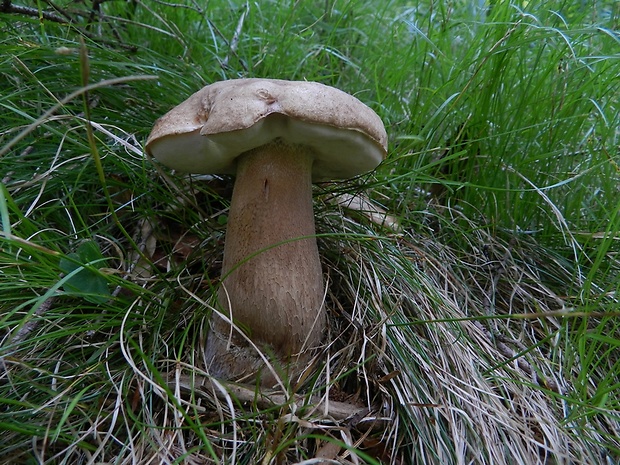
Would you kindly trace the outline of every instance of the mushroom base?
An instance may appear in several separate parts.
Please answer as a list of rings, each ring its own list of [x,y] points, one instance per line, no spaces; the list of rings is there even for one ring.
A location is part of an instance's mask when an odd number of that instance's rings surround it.
[[[275,373],[264,363],[263,356],[267,359],[277,375],[294,376],[305,368],[325,329],[324,290],[321,266],[315,236],[311,176],[313,155],[310,149],[276,141],[240,155],[230,209],[222,270],[222,286],[218,294],[219,312],[214,312],[206,345],[206,356],[209,372],[214,376],[230,380],[253,380],[259,375],[262,386],[272,386],[276,380]]]

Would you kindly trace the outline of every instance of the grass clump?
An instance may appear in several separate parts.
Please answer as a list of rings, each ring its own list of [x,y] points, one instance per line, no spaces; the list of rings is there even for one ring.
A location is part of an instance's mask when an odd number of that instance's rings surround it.
[[[73,4],[43,2],[37,9],[10,2],[3,6],[0,64],[0,238],[0,461],[7,463],[346,463],[609,463],[620,459],[617,274],[619,115],[618,9],[614,2],[593,2],[590,8],[571,2],[498,2],[488,6],[466,2],[384,1],[380,7],[353,0],[322,2],[210,2],[206,4],[153,2]],[[155,119],[207,83],[241,76],[316,80],[347,90],[375,109],[388,126],[391,155],[371,177],[316,186],[317,230],[327,283],[330,324],[321,361],[301,385],[287,384],[288,392],[261,393],[254,386],[228,386],[210,378],[202,359],[204,339],[219,275],[231,179],[172,174],[144,157],[142,145]]]

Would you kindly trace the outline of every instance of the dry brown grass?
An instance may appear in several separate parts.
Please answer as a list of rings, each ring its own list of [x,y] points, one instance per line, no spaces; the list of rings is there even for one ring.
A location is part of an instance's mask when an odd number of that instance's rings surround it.
[[[424,234],[422,228],[383,229],[355,210],[335,209],[330,201],[318,217],[328,282],[327,304],[331,314],[329,335],[314,370],[304,384],[293,389],[283,377],[284,391],[266,393],[250,387],[244,389],[210,381],[208,373],[201,371],[200,349],[182,363],[168,362],[166,390],[150,371],[133,365],[146,387],[164,400],[151,420],[167,433],[151,428],[158,448],[144,444],[145,449],[158,450],[158,461],[187,454],[188,463],[216,463],[204,451],[209,443],[215,457],[225,463],[408,463],[549,464],[601,462],[612,454],[596,431],[608,431],[611,438],[619,431],[604,415],[591,417],[592,425],[569,422],[570,405],[566,401],[575,373],[566,373],[565,357],[575,357],[566,336],[571,305],[569,296],[557,294],[559,289],[580,284],[570,281],[576,273],[529,240],[503,234],[504,238],[461,214],[459,209],[439,208],[433,216],[435,234]],[[184,314],[210,304],[188,291]],[[205,426],[202,439],[193,427],[183,430],[189,417]]]

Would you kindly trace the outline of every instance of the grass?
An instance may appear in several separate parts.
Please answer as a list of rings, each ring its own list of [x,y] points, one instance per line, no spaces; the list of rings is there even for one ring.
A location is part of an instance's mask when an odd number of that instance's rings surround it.
[[[618,280],[618,187],[620,63],[618,56],[620,11],[614,2],[496,2],[491,9],[478,9],[475,2],[353,1],[245,3],[219,0],[207,4],[151,2],[83,4],[40,2],[40,9],[0,13],[0,188],[0,400],[1,460],[5,463],[319,463],[319,455],[336,463],[614,463],[620,460]],[[390,138],[390,156],[375,173],[355,180],[316,186],[315,206],[319,244],[328,286],[329,331],[321,362],[302,386],[288,390],[301,396],[262,402],[252,386],[241,392],[210,381],[201,356],[220,265],[231,181],[216,177],[190,177],[167,171],[144,157],[142,146],[155,119],[208,82],[245,76],[316,80],[347,90],[372,107],[384,119]],[[370,409],[348,420],[329,419],[307,407],[320,396]],[[387,211],[395,226],[377,224],[370,212],[345,206],[343,194],[369,198],[376,212]],[[74,18],[72,25],[37,18],[42,11],[59,19]]]

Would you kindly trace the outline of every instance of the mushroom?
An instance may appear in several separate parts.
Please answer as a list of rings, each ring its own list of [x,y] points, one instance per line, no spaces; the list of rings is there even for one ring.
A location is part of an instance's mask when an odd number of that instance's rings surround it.
[[[190,173],[232,174],[236,176],[227,224],[218,312],[213,314],[205,348],[209,374],[224,379],[235,380],[259,377],[263,386],[272,385],[276,379],[272,370],[267,370],[259,351],[272,357],[272,365],[294,376],[303,370],[321,341],[326,325],[323,276],[316,242],[312,198],[312,182],[348,178],[373,170],[386,156],[387,136],[382,122],[375,112],[351,95],[320,83],[262,79],[237,79],[210,84],[157,120],[146,144],[147,153],[169,168]]]

